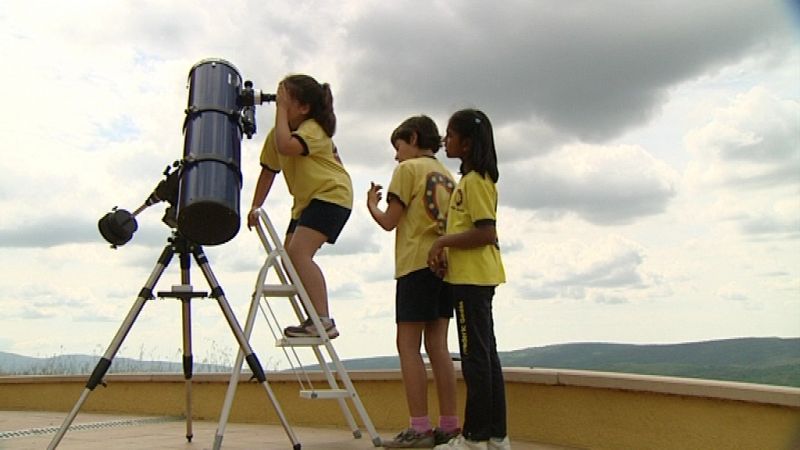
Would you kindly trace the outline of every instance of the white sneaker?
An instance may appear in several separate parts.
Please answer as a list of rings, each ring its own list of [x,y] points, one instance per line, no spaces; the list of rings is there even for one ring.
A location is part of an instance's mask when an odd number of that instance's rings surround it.
[[[491,438],[488,442],[488,450],[511,450],[510,440],[507,436],[501,439],[499,438]]]
[[[466,439],[463,435],[459,435],[447,442],[447,443],[438,445],[434,447],[434,450],[488,450],[488,441],[473,441]]]

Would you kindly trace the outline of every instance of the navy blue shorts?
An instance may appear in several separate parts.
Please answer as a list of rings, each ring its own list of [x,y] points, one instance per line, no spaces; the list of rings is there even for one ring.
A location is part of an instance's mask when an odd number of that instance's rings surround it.
[[[452,318],[454,311],[452,296],[450,290],[450,286],[437,276],[429,268],[424,268],[400,277],[396,283],[396,322],[425,322],[432,321],[442,318]]]
[[[327,243],[334,244],[351,214],[351,210],[336,204],[317,199],[312,199],[308,206],[301,213],[299,219],[292,219],[288,225],[287,234],[293,233],[298,226],[304,226],[313,229],[322,233],[327,237]]]

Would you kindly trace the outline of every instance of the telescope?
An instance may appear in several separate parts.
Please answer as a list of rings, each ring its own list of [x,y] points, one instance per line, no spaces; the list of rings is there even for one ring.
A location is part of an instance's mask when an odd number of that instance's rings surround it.
[[[239,325],[204,252],[203,245],[221,244],[233,238],[239,230],[239,197],[242,185],[240,149],[243,134],[250,138],[256,133],[255,107],[263,102],[275,101],[275,96],[253,89],[252,81],[243,82],[237,68],[223,59],[205,59],[194,65],[189,72],[188,82],[189,96],[183,128],[184,136],[183,156],[164,171],[164,177],[140,207],[132,213],[116,207],[97,222],[100,233],[115,248],[129,242],[138,227],[135,217],[149,206],[163,201],[169,203],[162,221],[171,228],[171,233],[146,282],[112,341],[92,372],[81,395],[48,446],[48,450],[55,450],[91,392],[99,385],[105,386],[104,377],[145,304],[156,297],[177,299],[181,301],[183,338],[183,370],[186,387],[186,440],[192,441],[192,392],[193,360],[191,338],[191,301],[195,298],[212,298],[216,300],[240,347],[240,353],[253,375],[264,388],[293,444],[293,449],[301,449],[267,383],[264,370],[248,341],[249,337]],[[155,286],[176,255],[180,263],[180,285],[174,285],[170,291],[154,291]],[[208,292],[194,290],[191,283],[191,260],[199,266],[210,288]],[[222,438],[219,433],[214,448],[218,448]]]
[[[164,171],[165,179],[161,180],[142,205],[133,212],[115,207],[97,222],[102,237],[115,248],[129,242],[138,227],[136,216],[148,207],[162,201],[170,203],[162,221],[192,242],[203,245],[217,245],[229,241],[238,233],[240,225],[240,192],[242,187],[241,158],[241,142],[244,134],[249,140],[256,132],[255,107],[265,102],[274,102],[277,96],[254,89],[251,81],[244,81],[234,65],[224,59],[210,58],[199,61],[190,70],[187,83],[189,93],[183,128],[184,138],[183,157]]]

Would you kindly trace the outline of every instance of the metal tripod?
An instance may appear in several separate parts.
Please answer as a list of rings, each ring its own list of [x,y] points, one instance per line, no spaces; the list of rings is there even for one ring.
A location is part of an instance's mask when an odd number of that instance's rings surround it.
[[[255,378],[264,388],[283,427],[292,443],[294,449],[300,449],[300,445],[283,413],[277,400],[268,383],[263,369],[234,315],[220,285],[212,272],[207,258],[200,245],[191,242],[175,230],[168,241],[147,281],[106,351],[91,374],[83,392],[48,446],[48,450],[55,449],[58,445],[89,395],[99,384],[103,384],[103,379],[115,356],[144,306],[146,301],[154,298],[153,289],[174,255],[178,252],[181,269],[181,285],[173,287],[171,291],[158,293],[158,297],[173,297],[182,301],[183,336],[183,367],[186,386],[186,438],[190,443],[193,437],[192,426],[192,407],[191,384],[193,361],[191,346],[191,299],[195,297],[209,297],[207,293],[193,291],[190,282],[190,255],[192,255],[202,271],[211,289],[210,296],[216,299],[226,319]]]

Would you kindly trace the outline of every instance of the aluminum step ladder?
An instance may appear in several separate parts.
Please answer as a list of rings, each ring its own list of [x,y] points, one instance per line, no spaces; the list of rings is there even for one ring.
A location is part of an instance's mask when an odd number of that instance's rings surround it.
[[[250,340],[257,314],[260,310],[278,347],[282,349],[300,385],[300,398],[313,400],[332,399],[337,400],[354,438],[361,438],[361,433],[346,400],[350,400],[370,436],[375,447],[382,447],[382,442],[367,413],[344,366],[338,356],[331,340],[324,334],[320,337],[287,337],[283,335],[283,329],[276,313],[277,305],[273,303],[276,298],[288,299],[293,314],[291,324],[304,322],[306,313],[319,331],[324,328],[271,221],[264,210],[259,207],[257,215],[256,231],[267,255],[258,275],[244,330],[245,338]],[[240,349],[235,362],[223,406],[213,448],[220,449],[241,371],[244,356]],[[326,388],[320,389],[314,386],[297,353],[296,348],[308,348],[312,350],[327,383]],[[295,450],[299,450],[301,446],[287,420],[280,418]],[[266,284],[271,272],[278,283]],[[324,357],[328,355],[329,361]]]

